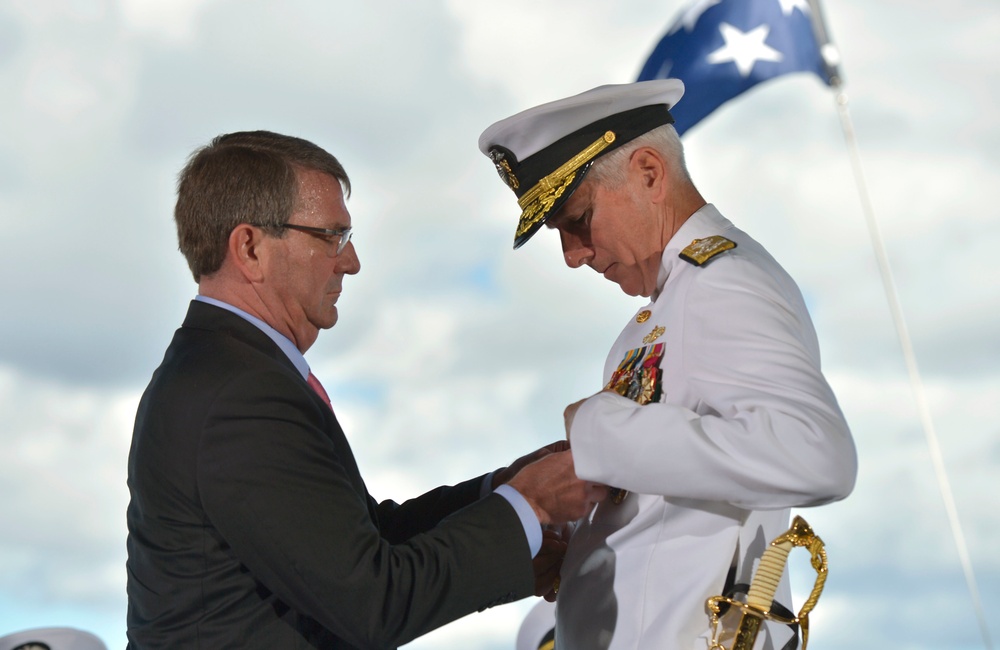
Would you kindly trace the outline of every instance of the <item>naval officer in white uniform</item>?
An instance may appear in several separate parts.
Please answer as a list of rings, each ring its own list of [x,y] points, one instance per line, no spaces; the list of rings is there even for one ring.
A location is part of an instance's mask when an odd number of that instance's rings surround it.
[[[562,569],[555,611],[556,650],[707,649],[711,635],[705,603],[711,595],[744,595],[765,545],[788,528],[791,508],[819,505],[844,498],[853,488],[858,463],[851,433],[822,371],[816,335],[798,286],[764,248],[705,201],[689,177],[669,110],[684,93],[681,81],[670,79],[599,88],[522,112],[490,126],[478,141],[522,208],[514,246],[519,247],[544,226],[558,233],[567,265],[592,268],[630,295],[649,298],[630,318],[608,356],[599,392],[566,408],[566,425],[579,478],[618,488],[572,534]],[[769,622],[754,647],[779,649],[797,646],[796,630]],[[774,608],[792,609],[787,578],[779,585]]]

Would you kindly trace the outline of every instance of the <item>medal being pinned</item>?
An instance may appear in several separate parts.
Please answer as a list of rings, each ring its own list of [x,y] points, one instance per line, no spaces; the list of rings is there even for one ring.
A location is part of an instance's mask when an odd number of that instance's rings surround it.
[[[659,401],[661,384],[661,376],[660,363],[662,359],[664,350],[664,344],[660,343],[653,346],[646,346],[629,350],[605,387],[606,390],[611,390],[642,405],[655,401]]]
[[[662,342],[655,345],[649,345],[629,350],[605,387],[606,390],[611,390],[642,405],[659,401],[661,394],[662,372],[660,368],[665,346]],[[620,504],[629,493],[624,489],[611,487],[610,494],[615,504]],[[658,325],[654,330],[657,339],[665,329]]]

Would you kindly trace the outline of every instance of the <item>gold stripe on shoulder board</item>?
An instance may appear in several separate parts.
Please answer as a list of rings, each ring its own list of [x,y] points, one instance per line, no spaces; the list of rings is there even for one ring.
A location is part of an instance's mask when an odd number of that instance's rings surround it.
[[[696,266],[701,266],[716,255],[736,247],[736,243],[726,238],[719,235],[712,236],[695,240],[679,254],[680,258]]]

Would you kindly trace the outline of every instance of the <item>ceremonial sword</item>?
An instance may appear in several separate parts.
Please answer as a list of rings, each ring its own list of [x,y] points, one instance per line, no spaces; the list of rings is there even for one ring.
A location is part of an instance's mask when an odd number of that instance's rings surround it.
[[[827,558],[823,542],[802,517],[796,515],[790,529],[770,543],[762,556],[749,590],[746,603],[724,596],[716,596],[708,599],[707,605],[713,630],[711,650],[752,650],[763,621],[772,620],[785,624],[798,624],[802,631],[802,650],[806,649],[809,631],[809,614],[815,606],[823,589],[827,576]],[[788,553],[796,546],[807,548],[811,555],[811,564],[818,574],[813,589],[796,618],[789,619],[771,611],[772,603],[787,562]],[[740,610],[741,616],[733,642],[729,648],[723,645],[720,636],[720,619],[723,607],[727,604]]]

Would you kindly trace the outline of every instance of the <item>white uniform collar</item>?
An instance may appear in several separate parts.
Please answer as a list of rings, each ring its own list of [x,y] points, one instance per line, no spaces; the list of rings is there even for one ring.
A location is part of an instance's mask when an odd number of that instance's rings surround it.
[[[679,264],[686,264],[677,255],[694,240],[723,233],[735,226],[721,214],[713,204],[707,203],[688,218],[670,239],[661,257],[661,265],[658,275],[656,289],[652,295],[650,300],[655,301],[662,290],[673,268]]]

